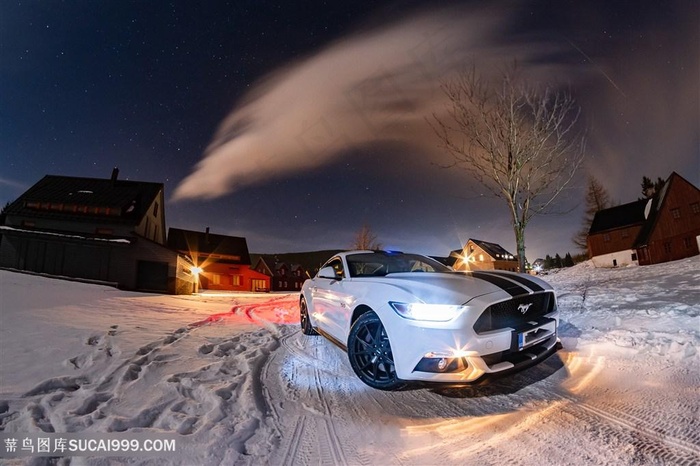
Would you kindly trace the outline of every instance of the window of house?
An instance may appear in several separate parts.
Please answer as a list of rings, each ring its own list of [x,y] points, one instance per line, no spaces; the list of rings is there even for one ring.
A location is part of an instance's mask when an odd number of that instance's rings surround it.
[[[221,283],[221,275],[219,274],[212,274],[211,276],[211,280],[212,284],[216,285],[220,285]]]
[[[664,252],[670,254],[671,252],[671,242],[666,242],[663,244]]]
[[[113,233],[113,229],[107,228],[101,228],[97,227],[95,232],[99,235],[112,235]]]
[[[239,275],[232,275],[232,285],[235,286],[240,286],[241,284],[241,276]]]
[[[610,235],[607,233],[606,233],[603,235],[603,239],[605,242],[609,242],[610,240]]]
[[[684,241],[684,245],[686,249],[688,249],[692,248],[692,241],[690,237],[685,237],[683,241]]]
[[[629,237],[629,231],[625,229],[626,230],[622,230],[621,235],[622,238],[626,238]]]
[[[638,260],[637,255],[636,253],[632,253],[631,255],[631,259],[632,261],[636,261]]]
[[[671,213],[674,219],[678,219],[681,217],[680,210],[679,208],[673,208],[672,210],[671,208]]]
[[[695,202],[691,204],[691,209],[693,214],[700,214],[700,203],[696,202]]]

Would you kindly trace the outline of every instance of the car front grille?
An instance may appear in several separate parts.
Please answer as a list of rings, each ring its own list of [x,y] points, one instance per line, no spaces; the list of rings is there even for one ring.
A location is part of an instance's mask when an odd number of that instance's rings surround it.
[[[543,292],[523,296],[519,296],[509,300],[496,303],[488,307],[479,317],[473,327],[477,334],[505,328],[516,328],[532,320],[554,311],[555,300],[552,292]]]

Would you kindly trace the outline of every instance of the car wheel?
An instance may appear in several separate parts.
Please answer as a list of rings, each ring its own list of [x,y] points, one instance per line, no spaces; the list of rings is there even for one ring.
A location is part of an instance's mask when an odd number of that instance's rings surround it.
[[[311,324],[308,313],[308,308],[305,299],[302,297],[300,301],[300,321],[302,333],[306,335],[318,335],[318,334]]]
[[[397,390],[403,388],[405,383],[396,376],[393,355],[388,336],[382,323],[377,314],[371,311],[360,316],[351,328],[348,341],[348,354],[351,366],[356,374],[363,382],[371,387],[382,390]]]

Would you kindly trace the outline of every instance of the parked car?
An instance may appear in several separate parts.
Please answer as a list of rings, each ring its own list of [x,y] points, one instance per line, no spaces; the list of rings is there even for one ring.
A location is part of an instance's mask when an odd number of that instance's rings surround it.
[[[353,251],[337,254],[325,263],[314,278],[305,281],[299,298],[301,331],[307,335],[322,335],[347,352],[352,369],[364,383],[376,389],[395,390],[414,382],[456,385],[474,383],[485,375],[516,369],[541,361],[555,351],[559,316],[555,295],[551,287],[539,278],[517,273],[498,271],[456,272],[431,258],[415,254],[379,251]]]

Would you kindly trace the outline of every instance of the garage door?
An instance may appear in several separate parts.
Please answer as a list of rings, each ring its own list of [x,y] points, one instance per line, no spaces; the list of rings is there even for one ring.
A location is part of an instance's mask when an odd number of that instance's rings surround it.
[[[138,261],[137,268],[137,281],[136,286],[138,290],[149,291],[168,292],[168,262]]]

